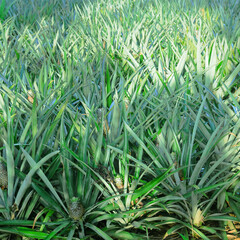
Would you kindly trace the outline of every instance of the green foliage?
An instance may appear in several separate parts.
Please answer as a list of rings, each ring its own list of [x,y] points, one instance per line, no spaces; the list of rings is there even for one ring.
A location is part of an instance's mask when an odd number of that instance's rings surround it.
[[[5,18],[7,14],[8,10],[6,6],[6,0],[2,0],[0,6],[0,19],[1,21],[5,20]]]
[[[239,29],[240,21],[238,0],[197,1],[137,0],[110,1],[97,0],[87,1],[67,0],[10,1],[8,5],[2,0],[0,7],[0,159],[1,166],[0,213],[0,238],[29,239],[152,239],[157,236],[163,239],[225,239],[239,235],[240,176],[239,144],[240,134],[239,105],[240,83],[240,34]]]

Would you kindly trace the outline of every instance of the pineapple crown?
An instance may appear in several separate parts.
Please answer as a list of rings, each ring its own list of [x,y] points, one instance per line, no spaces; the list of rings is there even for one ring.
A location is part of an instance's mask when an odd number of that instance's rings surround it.
[[[79,202],[79,198],[76,197],[72,197],[70,201],[73,203],[74,202]]]
[[[35,95],[32,89],[31,89],[27,91],[28,93],[31,97],[35,97]]]
[[[122,176],[119,174],[117,174],[115,178],[116,179],[122,179]]]

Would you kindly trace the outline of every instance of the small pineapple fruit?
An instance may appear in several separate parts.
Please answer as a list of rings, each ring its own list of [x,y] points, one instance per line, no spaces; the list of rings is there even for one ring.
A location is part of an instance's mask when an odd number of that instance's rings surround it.
[[[8,177],[6,168],[3,162],[0,160],[0,186],[3,190],[4,189],[8,187]]]
[[[69,211],[69,215],[73,220],[77,221],[81,219],[84,213],[84,209],[81,203],[78,198],[74,197],[70,200]]]
[[[31,90],[28,90],[28,101],[33,104],[35,98],[36,98],[34,93],[33,90],[29,89]],[[37,101],[36,100],[36,105],[38,105]]]
[[[128,98],[124,98],[125,109],[128,110],[128,109],[130,102]]]
[[[120,190],[122,190],[124,187],[123,181],[122,177],[118,174],[114,179],[116,187]]]

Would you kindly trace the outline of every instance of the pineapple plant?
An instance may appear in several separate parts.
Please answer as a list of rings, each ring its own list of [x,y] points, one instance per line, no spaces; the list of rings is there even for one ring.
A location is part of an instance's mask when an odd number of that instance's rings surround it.
[[[6,168],[3,162],[3,161],[0,160],[0,186],[3,190],[4,189],[8,187],[8,177]]]
[[[80,221],[78,220],[82,219],[83,213],[84,215],[84,210],[83,206],[79,200],[79,198],[75,197],[74,197],[70,200],[69,209],[69,214],[70,218],[71,218],[75,221]]]

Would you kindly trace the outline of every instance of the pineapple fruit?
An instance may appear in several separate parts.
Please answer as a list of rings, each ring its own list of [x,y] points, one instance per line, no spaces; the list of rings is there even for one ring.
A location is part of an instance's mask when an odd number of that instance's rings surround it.
[[[123,190],[124,186],[123,180],[121,176],[118,174],[114,179],[115,184],[118,189],[119,190]]]
[[[3,162],[0,160],[0,186],[3,190],[4,189],[8,187],[8,177],[6,168]]]
[[[74,197],[70,200],[69,209],[69,216],[75,221],[79,221],[82,217],[84,213],[84,209],[83,206],[79,200],[79,198]]]
[[[33,104],[34,100],[35,99],[36,99],[35,94],[33,91],[34,90],[29,89],[31,90],[28,90],[28,101]],[[37,100],[36,101],[36,107],[38,105]]]

